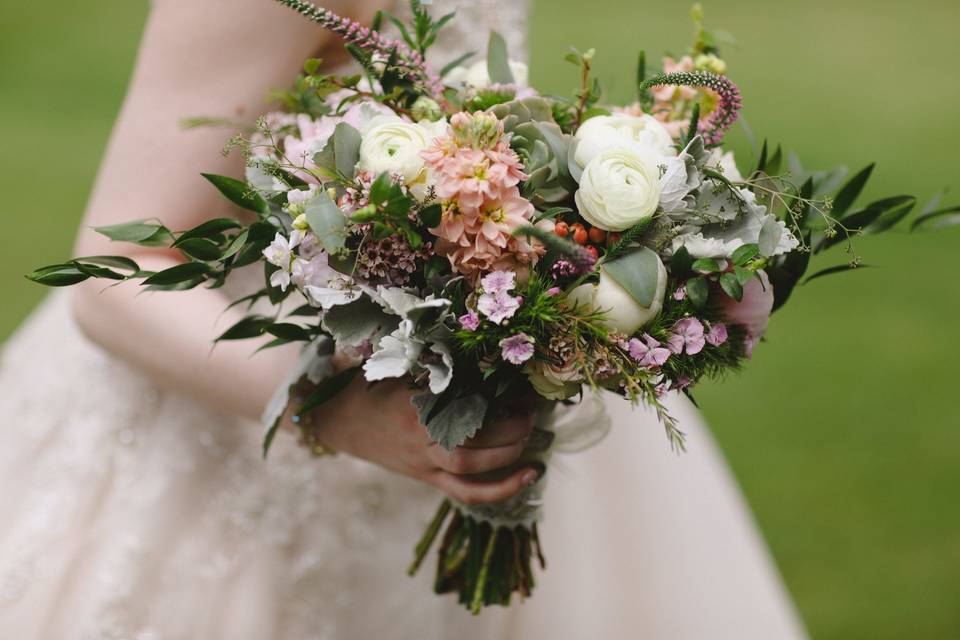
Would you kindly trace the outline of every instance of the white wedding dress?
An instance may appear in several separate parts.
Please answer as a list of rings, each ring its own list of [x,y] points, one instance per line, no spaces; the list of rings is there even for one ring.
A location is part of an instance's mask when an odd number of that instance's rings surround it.
[[[0,363],[0,638],[23,640],[193,640],[540,639],[795,639],[805,635],[732,477],[696,412],[680,397],[670,401],[688,436],[688,453],[673,455],[655,418],[611,395],[607,405],[614,422],[611,436],[588,452],[553,458],[541,531],[549,563],[531,600],[471,617],[451,597],[432,594],[429,563],[414,580],[404,575],[414,544],[441,496],[432,488],[347,456],[314,460],[288,437],[279,437],[267,462],[259,459],[260,426],[213,412],[188,397],[156,388],[150,380],[85,340],[72,322],[67,291],[52,294],[5,346]],[[524,52],[527,6],[517,0],[435,0],[437,12],[456,4],[459,14],[434,52],[442,63],[464,49],[484,50],[487,28],[505,34],[516,57]]]

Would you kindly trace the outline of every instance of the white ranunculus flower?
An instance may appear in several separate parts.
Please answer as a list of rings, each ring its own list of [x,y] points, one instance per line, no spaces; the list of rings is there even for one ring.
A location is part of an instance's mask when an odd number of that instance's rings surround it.
[[[375,175],[386,173],[400,175],[415,197],[422,198],[425,194],[427,186],[427,173],[421,153],[433,143],[434,138],[444,135],[448,124],[444,121],[411,123],[396,116],[383,115],[372,119],[363,135],[359,157],[358,167]]]
[[[487,88],[491,85],[491,81],[486,60],[478,60],[462,72],[455,69],[448,73],[445,79],[448,83],[452,83],[455,79],[479,89]],[[509,60],[509,66],[516,86],[527,87],[529,74],[527,65],[519,61]]]
[[[574,197],[580,213],[590,224],[606,231],[620,232],[627,229],[653,216],[659,203],[661,190],[659,169],[648,160],[629,151],[614,149],[596,156],[586,166],[580,178],[579,188]]]
[[[632,116],[621,113],[607,116],[598,116],[588,119],[580,126],[575,135],[577,143],[574,153],[574,162],[583,169],[596,156],[610,149],[629,149],[640,155],[648,155],[654,158],[654,163],[663,156],[671,157],[677,155],[672,137],[667,129],[658,121],[650,115]]]
[[[567,297],[577,304],[605,312],[605,323],[611,329],[630,336],[657,317],[662,310],[668,279],[666,268],[658,257],[658,281],[653,301],[650,307],[643,307],[617,282],[601,268],[598,285],[585,284],[575,288]]]

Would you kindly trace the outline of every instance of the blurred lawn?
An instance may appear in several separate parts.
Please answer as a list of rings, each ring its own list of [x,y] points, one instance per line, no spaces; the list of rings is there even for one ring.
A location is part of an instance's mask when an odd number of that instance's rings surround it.
[[[753,364],[741,376],[700,388],[697,396],[742,484],[813,636],[828,639],[960,639],[960,421],[949,398],[958,380],[960,289],[955,277],[960,228],[946,232],[862,240],[857,245],[866,262],[882,267],[825,279],[798,290],[784,315],[777,317]],[[922,199],[958,182],[960,80],[958,76],[960,5],[956,0],[919,0],[914,2],[811,0],[798,4],[751,1],[708,3],[708,26],[734,32],[740,45],[725,55],[744,94],[747,120],[758,137],[768,136],[797,151],[809,167],[879,163],[866,197],[913,193]],[[55,13],[43,14],[42,5],[0,0],[0,124],[4,146],[0,167],[5,206],[0,218],[1,340],[8,335],[45,292],[20,278],[28,268],[66,257],[112,121],[122,96],[146,8],[146,1],[59,2]],[[536,4],[533,38],[533,78],[546,92],[567,93],[575,82],[574,69],[561,60],[568,45],[598,48],[597,65],[613,99],[629,100],[636,51],[644,47],[651,57],[668,50],[682,54],[692,34],[684,3],[663,3],[659,9],[624,0],[583,3],[570,0],[542,0]],[[750,163],[749,147],[740,131],[734,137],[742,165]],[[844,261],[839,254],[822,259],[815,268]]]

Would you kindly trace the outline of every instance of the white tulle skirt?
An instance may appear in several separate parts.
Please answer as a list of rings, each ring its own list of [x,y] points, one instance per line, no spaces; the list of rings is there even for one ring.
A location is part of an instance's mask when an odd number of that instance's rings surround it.
[[[52,295],[4,348],[0,374],[0,639],[253,640],[547,638],[792,639],[804,634],[735,485],[698,415],[680,398],[672,406],[688,434],[689,452],[673,455],[656,420],[612,396],[607,403],[615,424],[608,439],[587,452],[552,459],[542,534],[549,566],[531,600],[471,617],[450,598],[433,595],[429,569],[413,580],[404,574],[413,546],[441,497],[431,488],[346,456],[314,461],[288,438],[279,437],[267,462],[259,459],[259,426],[211,412],[183,395],[158,390],[146,378],[88,343],[71,322],[67,293]]]

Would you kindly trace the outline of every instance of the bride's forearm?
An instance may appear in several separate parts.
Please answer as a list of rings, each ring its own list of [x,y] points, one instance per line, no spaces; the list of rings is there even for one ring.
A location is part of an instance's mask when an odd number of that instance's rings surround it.
[[[98,280],[84,283],[74,291],[73,305],[76,320],[83,332],[101,347],[145,372],[161,386],[186,392],[214,408],[254,419],[259,417],[271,395],[297,357],[297,346],[278,347],[252,355],[259,343],[255,341],[223,342],[214,345],[214,338],[243,316],[243,309],[235,308],[224,311],[230,300],[217,290],[199,288],[185,292],[148,292],[132,282],[110,287]],[[156,254],[135,257],[144,269],[159,270],[176,264],[175,258]]]

